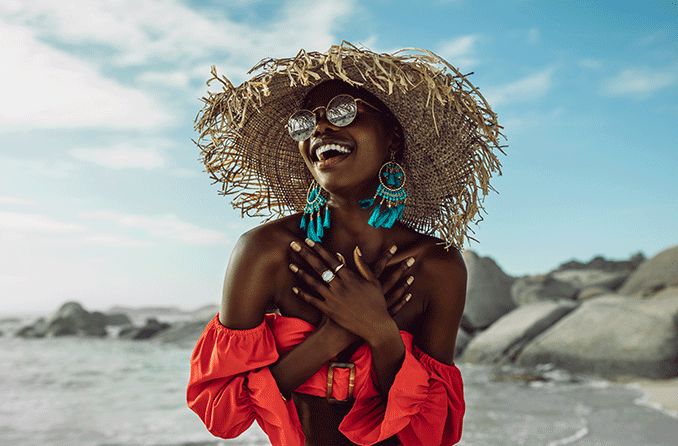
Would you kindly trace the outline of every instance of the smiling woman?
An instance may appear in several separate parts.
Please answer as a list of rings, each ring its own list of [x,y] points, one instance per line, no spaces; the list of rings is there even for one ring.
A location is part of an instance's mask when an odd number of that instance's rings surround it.
[[[210,94],[197,120],[198,142],[208,174],[221,183],[223,195],[236,194],[232,204],[250,216],[266,210],[278,217],[240,236],[226,271],[221,309],[205,328],[193,350],[186,402],[213,435],[234,439],[256,420],[274,445],[451,445],[461,439],[465,406],[462,376],[454,361],[456,337],[464,307],[467,276],[460,250],[469,224],[481,208],[480,192],[486,193],[491,175],[501,167],[495,155],[500,134],[495,115],[475,88],[456,69],[432,53],[421,50],[412,54],[377,54],[345,42],[322,53],[301,52],[293,59],[266,59],[254,68],[265,70],[237,88],[212,69],[213,79],[224,84],[224,91]]]

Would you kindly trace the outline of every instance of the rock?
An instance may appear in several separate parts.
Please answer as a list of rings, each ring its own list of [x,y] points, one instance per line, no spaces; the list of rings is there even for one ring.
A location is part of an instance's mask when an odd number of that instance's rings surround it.
[[[462,253],[466,266],[468,275],[466,304],[464,310],[464,327],[470,331],[486,328],[503,315],[515,308],[510,292],[513,278],[505,274],[490,257],[480,257],[473,251],[467,250]]]
[[[566,270],[550,272],[551,276],[558,280],[569,284],[579,291],[585,288],[594,287],[598,287],[613,291],[619,288],[632,273],[632,270],[624,271],[608,271],[592,269],[590,270],[580,269]]]
[[[105,316],[100,312],[96,312],[89,313],[77,302],[65,302],[48,321],[46,332],[46,336],[57,336],[74,335],[104,337],[106,336],[105,323]]]
[[[160,332],[169,328],[171,324],[160,322],[154,318],[147,318],[144,326],[140,327],[127,327],[120,330],[118,337],[124,339],[142,340],[152,338]]]
[[[579,307],[558,321],[550,328],[532,340],[517,356],[516,363],[521,366],[533,366],[546,363],[577,373],[590,373],[610,379],[626,376],[657,378],[670,378],[678,376],[678,292],[672,290],[659,296],[643,299],[635,299],[625,296],[609,294],[582,302]]]
[[[602,295],[613,293],[611,289],[610,289],[599,286],[590,286],[582,289],[578,292],[577,297],[578,300],[583,300],[588,299]]]
[[[546,300],[559,300],[566,299],[573,300],[576,296],[578,289],[568,283],[557,279],[550,274],[540,274],[542,275],[527,276],[519,278],[513,284],[511,290],[513,300],[516,305],[521,305]]]
[[[132,324],[130,317],[125,313],[105,313],[106,323],[107,326],[123,326]]]
[[[91,313],[86,311],[78,302],[71,301],[63,304],[53,315],[46,319],[42,318],[37,319],[33,324],[20,328],[15,334],[15,336],[27,338],[53,337],[64,336],[83,336],[106,337],[105,325],[106,319],[103,313],[95,311]]]
[[[553,272],[569,270],[593,270],[609,272],[626,272],[635,270],[641,263],[645,261],[645,257],[640,251],[630,257],[629,260],[618,261],[605,259],[603,256],[595,256],[591,261],[584,263],[574,260],[563,263],[555,270]]]
[[[186,347],[194,347],[197,341],[207,324],[214,315],[214,313],[209,319],[190,321],[177,323],[158,334],[151,340],[154,342],[167,343],[171,343]]]
[[[31,324],[20,328],[15,332],[15,337],[30,338],[40,338],[45,337],[46,333],[47,325],[47,321],[45,318],[41,317]]]
[[[530,303],[520,306],[499,319],[487,329],[473,338],[464,351],[462,359],[467,362],[482,363],[499,363],[510,362],[523,347],[527,343],[578,306],[575,302],[567,300],[559,301],[543,301]]]
[[[662,289],[674,286],[678,286],[678,244],[661,252],[640,265],[636,271],[628,278],[618,292],[625,295],[644,296],[651,295]]]
[[[455,352],[454,354],[455,358],[461,356],[472,338],[472,336],[461,327],[458,331],[455,346]]]

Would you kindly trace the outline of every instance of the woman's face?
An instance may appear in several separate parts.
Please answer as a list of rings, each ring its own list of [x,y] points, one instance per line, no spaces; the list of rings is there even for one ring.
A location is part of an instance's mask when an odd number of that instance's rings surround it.
[[[309,170],[318,182],[325,190],[335,193],[358,189],[367,189],[374,186],[380,167],[390,157],[389,148],[393,139],[391,129],[382,113],[363,103],[358,100],[358,112],[352,123],[345,127],[335,126],[326,120],[324,106],[338,94],[347,93],[359,99],[362,95],[343,82],[331,81],[316,86],[306,97],[305,108],[313,110],[319,107],[323,108],[316,111],[317,124],[311,137],[304,141],[298,143],[299,150]],[[324,162],[318,159],[316,151],[326,144],[336,144],[350,151],[348,155],[338,155],[336,159],[328,158]],[[323,156],[336,155],[336,151],[330,151]],[[365,97],[366,101],[373,103]]]

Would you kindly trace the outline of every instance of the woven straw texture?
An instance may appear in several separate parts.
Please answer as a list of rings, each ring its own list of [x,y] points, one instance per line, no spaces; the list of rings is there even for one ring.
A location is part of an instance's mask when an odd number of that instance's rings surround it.
[[[463,74],[439,56],[427,50],[408,48],[389,54],[379,54],[345,41],[333,46],[325,53],[300,51],[294,58],[263,59],[247,73],[260,72],[236,87],[213,66],[207,84],[217,81],[224,87],[218,92],[208,91],[194,122],[198,137],[195,142],[201,152],[201,160],[211,178],[221,186],[220,195],[232,195],[232,205],[244,215],[266,217],[261,223],[303,210],[309,184],[313,179],[286,127],[287,118],[300,107],[307,92],[320,82],[337,78],[367,90],[376,96],[391,110],[403,128],[405,143],[403,155],[399,161],[407,175],[406,190],[408,197],[401,223],[418,232],[439,237],[446,250],[452,245],[463,252],[464,238],[478,240],[468,235],[472,221],[481,222],[482,201],[491,187],[490,180],[494,173],[501,175],[501,164],[497,157],[497,150],[505,154],[498,140],[503,135],[496,116],[485,99]]]

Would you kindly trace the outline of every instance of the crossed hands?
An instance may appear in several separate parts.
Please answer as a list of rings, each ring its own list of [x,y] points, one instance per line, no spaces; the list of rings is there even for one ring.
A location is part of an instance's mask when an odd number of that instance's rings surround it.
[[[346,346],[362,338],[368,342],[376,342],[382,331],[383,327],[392,322],[392,317],[411,299],[411,293],[404,293],[415,278],[411,275],[404,279],[405,274],[414,262],[413,256],[402,262],[399,268],[382,278],[383,271],[397,249],[394,244],[371,268],[363,259],[359,247],[354,248],[353,255],[358,272],[345,265],[336,271],[341,264],[345,264],[343,256],[330,254],[322,245],[307,238],[304,244],[293,240],[290,244],[290,248],[295,251],[316,274],[311,274],[294,263],[290,263],[289,267],[307,287],[309,292],[292,286],[293,292],[299,297],[319,309],[323,314],[323,320],[320,327],[342,340]],[[325,270],[335,271],[335,276],[329,283],[319,278]]]

